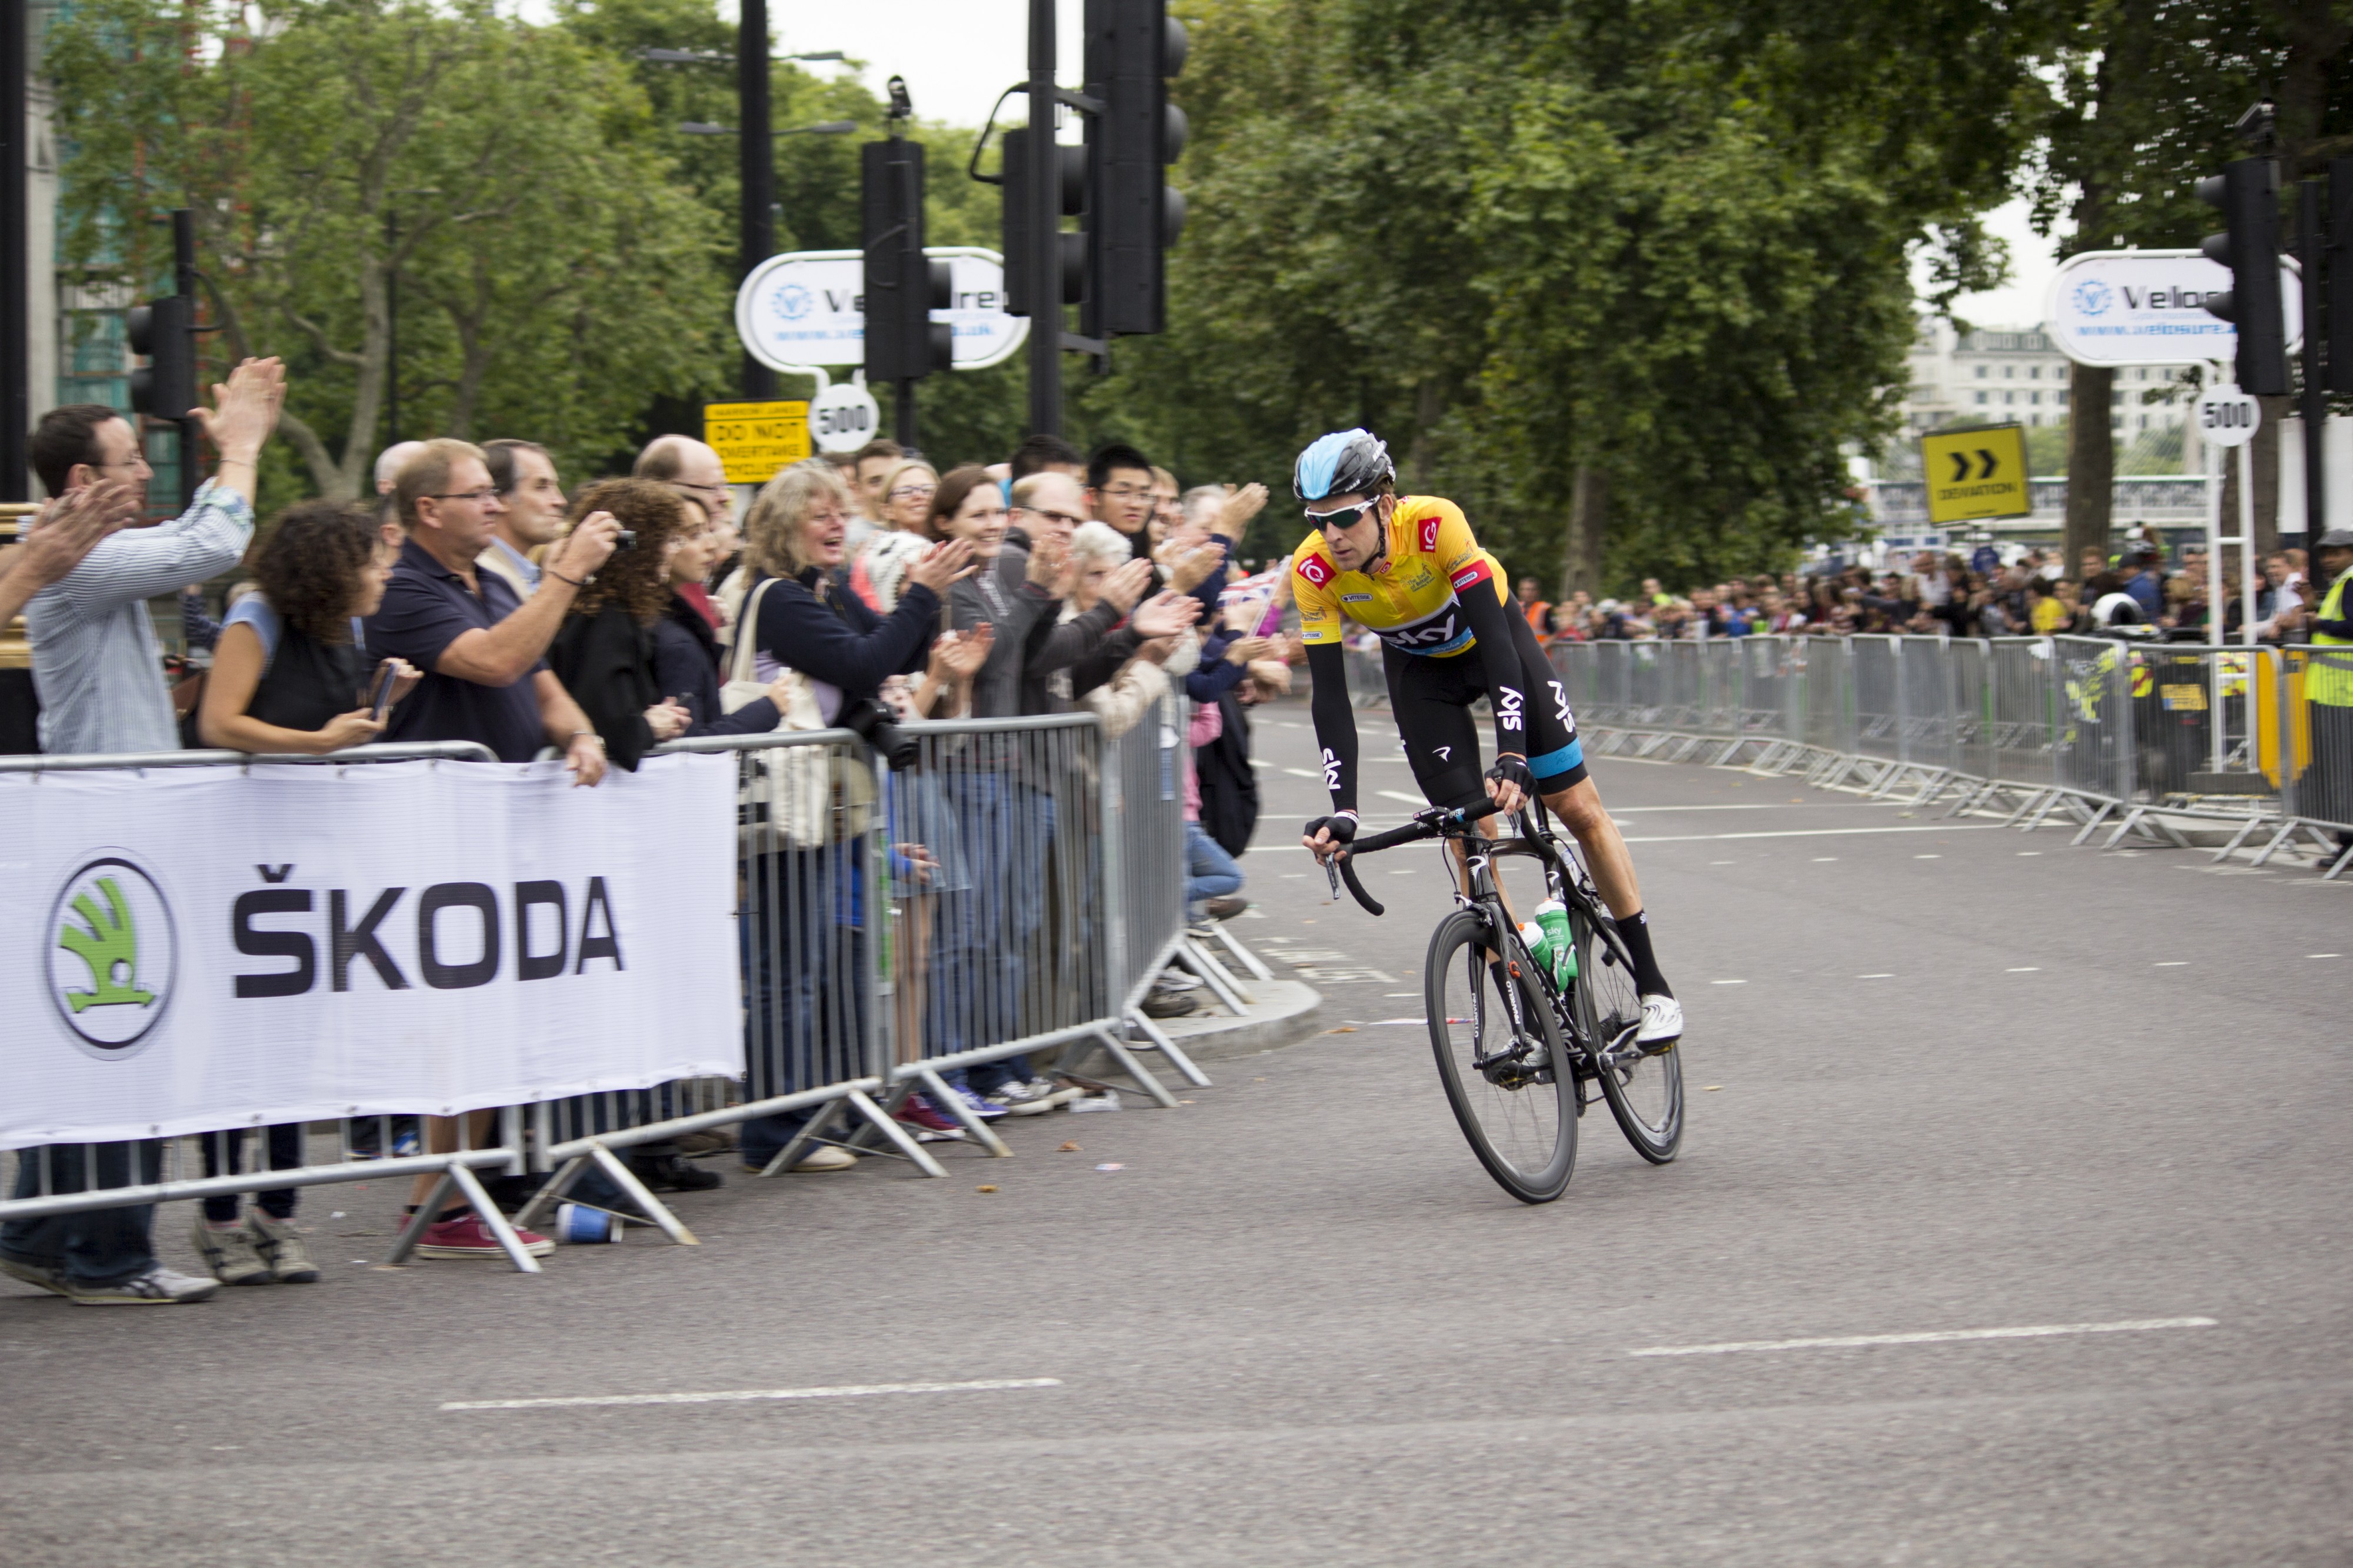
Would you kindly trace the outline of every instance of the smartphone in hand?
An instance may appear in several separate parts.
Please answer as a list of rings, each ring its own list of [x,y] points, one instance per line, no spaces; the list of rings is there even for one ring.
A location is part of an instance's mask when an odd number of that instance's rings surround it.
[[[378,668],[369,703],[374,718],[379,721],[384,721],[391,704],[393,689],[396,683],[396,667],[391,660],[385,660]]]

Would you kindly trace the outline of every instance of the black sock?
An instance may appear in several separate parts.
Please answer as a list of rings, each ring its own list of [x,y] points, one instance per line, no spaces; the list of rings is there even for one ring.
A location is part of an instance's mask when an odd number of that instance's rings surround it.
[[[1654,994],[1672,996],[1672,993],[1659,968],[1653,951],[1645,913],[1638,911],[1633,915],[1614,920],[1615,926],[1632,963],[1638,993],[1645,996]]]

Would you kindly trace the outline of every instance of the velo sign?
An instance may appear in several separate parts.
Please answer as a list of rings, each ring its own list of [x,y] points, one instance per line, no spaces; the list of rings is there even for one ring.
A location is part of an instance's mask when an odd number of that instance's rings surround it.
[[[2199,400],[2197,413],[2200,437],[2218,447],[2238,447],[2252,440],[2261,426],[2261,407],[2258,399],[2233,387],[2221,387],[2205,392]]]
[[[2030,515],[2031,510],[2023,428],[2015,424],[1959,429],[1942,429],[1920,437],[1930,519],[1934,524]]]

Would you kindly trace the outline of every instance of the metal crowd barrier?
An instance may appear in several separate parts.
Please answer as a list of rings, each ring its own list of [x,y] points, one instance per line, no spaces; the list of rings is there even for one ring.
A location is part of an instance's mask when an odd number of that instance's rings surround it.
[[[1711,639],[1704,642],[1556,642],[1550,653],[1592,752],[1736,763],[1829,785],[1854,783],[1874,796],[1905,792],[1915,805],[1956,796],[1949,814],[2002,805],[2011,824],[2031,828],[2062,811],[2079,824],[2077,843],[2106,826],[2111,847],[2135,834],[2187,847],[2179,824],[2206,819],[2237,826],[2218,859],[2269,828],[2258,863],[2295,839],[2335,858],[2332,878],[2353,861],[2353,655],[2324,648],[2231,647],[2072,637],[1979,639],[1858,636]]]
[[[259,1191],[268,1197],[311,1186],[412,1176],[434,1177],[432,1194],[396,1240],[389,1261],[400,1260],[455,1188],[475,1210],[517,1268],[534,1273],[539,1268],[483,1184],[479,1172],[521,1173],[518,1114],[511,1110],[500,1118],[504,1136],[498,1144],[477,1147],[473,1130],[485,1113],[447,1118],[385,1115],[264,1128],[248,1126],[180,1137],[38,1146],[10,1151],[9,1196],[0,1199],[9,1250],[37,1255],[60,1251],[67,1216],[97,1211],[145,1209],[163,1202],[227,1198]],[[483,745],[459,743],[369,745],[327,755],[254,755],[228,750],[194,750],[146,754],[14,756],[0,758],[0,776],[213,766],[345,766],[421,760],[495,762]],[[142,1215],[131,1220],[142,1233],[151,1221]]]
[[[675,1242],[695,1238],[633,1173],[619,1151],[664,1154],[689,1134],[735,1125],[744,1162],[769,1175],[791,1169],[820,1144],[897,1155],[930,1177],[948,1173],[898,1114],[916,1093],[990,1155],[1011,1152],[961,1093],[1077,1069],[1099,1047],[1161,1106],[1177,1101],[1134,1052],[1153,1047],[1193,1084],[1209,1080],[1134,1006],[1183,942],[1184,826],[1173,699],[1113,742],[1092,713],[903,724],[913,765],[892,769],[846,730],[677,741],[657,751],[727,752],[738,756],[738,922],[744,976],[746,1077],[740,1086],[707,1079],[533,1107],[533,1168],[555,1172],[518,1219],[529,1226],[596,1169]]]

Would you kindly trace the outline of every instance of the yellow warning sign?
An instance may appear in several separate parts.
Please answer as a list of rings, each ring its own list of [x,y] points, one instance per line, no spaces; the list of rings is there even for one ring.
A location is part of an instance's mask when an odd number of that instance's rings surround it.
[[[729,483],[765,484],[785,467],[809,458],[812,451],[807,401],[762,402],[704,405],[705,441],[721,456]]]
[[[1940,430],[1920,437],[1930,521],[1936,524],[1992,518],[2026,516],[2031,512],[2023,426],[2015,424],[1956,430]]]

